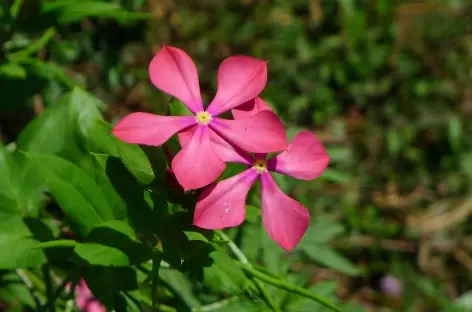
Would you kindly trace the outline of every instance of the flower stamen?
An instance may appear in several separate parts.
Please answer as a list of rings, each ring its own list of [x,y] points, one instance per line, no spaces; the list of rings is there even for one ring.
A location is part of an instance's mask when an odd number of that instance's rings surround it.
[[[258,173],[262,173],[266,171],[267,171],[267,163],[265,159],[259,159],[255,161],[254,166],[254,167]]]
[[[195,118],[197,122],[198,123],[202,125],[207,125],[211,122],[212,118],[212,116],[207,112],[203,111],[198,113],[197,113]]]

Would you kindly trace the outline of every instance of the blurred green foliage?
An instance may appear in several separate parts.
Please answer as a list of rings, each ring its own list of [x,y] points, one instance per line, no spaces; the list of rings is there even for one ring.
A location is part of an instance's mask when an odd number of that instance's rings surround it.
[[[229,55],[243,54],[269,60],[269,82],[262,95],[284,121],[292,138],[302,126],[314,131],[326,145],[333,161],[322,178],[308,183],[277,176],[280,187],[311,209],[313,224],[295,253],[287,255],[268,239],[261,227],[257,209],[249,208],[246,225],[228,232],[250,259],[298,285],[313,285],[309,290],[336,301],[348,302],[344,311],[360,311],[359,304],[376,311],[385,306],[395,311],[459,311],[472,309],[471,293],[472,246],[470,225],[472,182],[472,91],[472,6],[467,0],[430,0],[422,2],[377,0],[225,0],[140,0],[101,1],[95,0],[4,0],[0,12],[0,138],[6,146],[0,146],[0,209],[11,217],[0,219],[0,251],[21,245],[13,259],[21,255],[24,267],[45,264],[45,254],[28,246],[52,240],[25,226],[22,217],[42,217],[41,222],[52,221],[43,214],[54,206],[43,193],[48,188],[61,208],[70,207],[58,194],[74,192],[74,202],[83,207],[99,207],[104,211],[88,221],[72,205],[72,222],[84,237],[93,233],[92,225],[126,214],[126,203],[110,189],[105,165],[115,159],[142,184],[158,179],[144,151],[107,140],[108,123],[96,126],[102,112],[112,124],[131,110],[167,113],[169,98],[150,85],[147,70],[149,59],[164,43],[184,49],[197,63],[202,91],[207,101],[215,93],[217,65]],[[171,304],[178,298],[190,307],[216,300],[221,293],[238,294],[245,281],[239,270],[223,284],[211,272],[203,284],[189,284],[186,276],[172,268],[160,268],[159,277],[177,296],[163,295]],[[126,265],[135,261],[115,248],[110,258],[95,258],[97,240],[73,246],[79,261],[93,260],[97,264]],[[5,270],[0,296],[7,303],[34,307],[34,298]],[[326,311],[319,305],[275,288],[268,289],[287,311]],[[403,282],[403,298],[395,298],[381,291],[380,279],[391,273]],[[217,311],[261,311],[260,302],[233,300]],[[79,177],[94,172],[101,191],[91,192]],[[0,257],[0,268],[9,270],[19,264]],[[48,234],[57,239],[57,224],[51,223]],[[115,285],[120,292],[130,274],[123,273],[123,280]],[[58,177],[59,184],[41,182],[51,175]],[[249,201],[258,206],[257,190]],[[18,225],[13,235],[6,225]],[[114,276],[115,268],[100,274]],[[128,234],[133,249],[137,239]],[[223,257],[227,254],[214,253],[212,257]],[[136,216],[125,216],[138,223]],[[141,250],[145,258],[149,250]]]

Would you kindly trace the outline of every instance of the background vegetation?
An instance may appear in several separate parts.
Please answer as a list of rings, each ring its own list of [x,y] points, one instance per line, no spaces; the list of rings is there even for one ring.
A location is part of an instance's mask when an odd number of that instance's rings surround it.
[[[472,229],[470,225],[472,184],[472,6],[467,0],[431,0],[420,2],[394,0],[259,0],[118,0],[114,1],[72,0],[38,1],[5,0],[0,11],[0,139],[4,144],[0,150],[0,265],[2,269],[0,295],[6,311],[36,310],[37,292],[47,293],[48,287],[33,281],[45,270],[22,270],[43,263],[41,254],[34,255],[32,262],[18,265],[18,259],[29,261],[24,249],[15,252],[14,246],[33,246],[36,239],[45,242],[52,238],[39,239],[35,231],[23,233],[16,217],[41,218],[51,231],[45,234],[58,238],[75,237],[62,222],[61,202],[51,185],[41,185],[41,172],[54,160],[25,156],[19,151],[38,152],[71,161],[86,172],[95,165],[84,155],[97,150],[89,146],[103,145],[89,126],[99,109],[112,124],[131,111],[167,112],[169,98],[150,85],[147,69],[151,57],[164,43],[184,49],[197,62],[203,94],[208,101],[216,88],[216,73],[219,63],[230,55],[243,54],[269,60],[269,82],[262,95],[280,115],[292,136],[302,127],[313,130],[327,146],[332,163],[321,179],[307,183],[277,176],[281,187],[309,208],[314,222],[299,247],[290,256],[269,240],[262,228],[257,209],[252,209],[244,226],[227,232],[250,260],[343,306],[346,311],[472,311]],[[195,300],[205,305],[233,293],[232,286],[221,290],[222,281],[172,275],[169,271],[158,276],[173,293],[162,293],[162,304],[181,309],[192,307]],[[268,288],[284,311],[326,311],[320,305],[273,288]],[[65,263],[56,264],[48,253],[52,284],[69,269]],[[262,311],[266,309],[243,300],[240,306],[226,307],[229,311]],[[12,240],[9,225],[14,226],[17,236]],[[253,206],[258,206],[258,196],[252,197]],[[53,193],[44,197],[45,188]]]

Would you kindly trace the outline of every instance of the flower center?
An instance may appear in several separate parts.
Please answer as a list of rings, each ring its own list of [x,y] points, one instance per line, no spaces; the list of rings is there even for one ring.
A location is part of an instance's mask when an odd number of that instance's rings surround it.
[[[197,122],[198,123],[203,125],[207,125],[211,122],[212,118],[212,116],[207,112],[203,111],[198,113],[197,113],[195,118]]]
[[[254,167],[258,173],[262,173],[266,171],[267,171],[267,163],[265,159],[259,159],[255,161],[254,166]]]

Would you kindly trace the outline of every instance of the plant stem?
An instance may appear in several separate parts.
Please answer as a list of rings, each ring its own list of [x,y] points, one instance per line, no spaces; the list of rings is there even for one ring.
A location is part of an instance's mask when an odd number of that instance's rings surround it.
[[[234,254],[241,264],[241,266],[253,268],[251,264],[245,255],[242,251],[224,232],[220,230],[216,230],[217,235],[222,239],[228,243],[228,246]],[[250,276],[256,285],[260,292],[263,298],[266,302],[271,308],[275,312],[281,312],[278,306],[268,292],[263,284],[259,280],[252,278],[255,276],[250,274]]]
[[[158,309],[162,312],[176,312],[178,311],[174,308],[163,304],[157,304]],[[140,301],[146,305],[150,307],[152,307],[153,304],[151,299],[141,294],[139,297]]]
[[[53,305],[54,305],[56,301],[63,293],[66,287],[69,282],[76,283],[76,282],[79,277],[78,270],[73,268],[68,273],[61,283],[56,289],[52,297],[48,297],[48,303],[46,304]]]
[[[49,270],[49,266],[46,264],[42,266],[42,271],[43,279],[45,283],[47,300],[45,304],[44,310],[48,310],[47,309],[51,312],[55,312],[55,307],[54,303],[56,299],[54,295],[52,282]]]
[[[71,299],[66,302],[66,306],[64,312],[72,312],[74,305],[74,301]]]
[[[15,0],[13,4],[11,5],[10,10],[10,14],[15,20],[19,12],[24,1],[25,0]]]
[[[158,278],[161,260],[162,258],[162,253],[158,250],[157,249],[153,251],[152,262],[152,270],[150,274],[151,276],[152,274],[151,285],[152,307],[153,311],[157,312],[159,310],[157,306],[157,300],[158,282]]]
[[[240,267],[248,273],[249,275],[274,286],[311,299],[335,311],[342,312],[331,303],[307,290],[288,283],[280,279],[275,277],[275,274],[264,269],[265,273],[263,273],[255,269],[250,263],[244,254],[235,243],[231,241],[227,235],[222,230],[216,230],[216,233],[224,240],[228,242],[228,246],[232,251],[241,263]],[[255,280],[256,284],[265,298],[274,311],[278,310],[278,306],[276,309],[272,306],[273,302],[272,298],[268,294],[264,287],[261,287],[260,281]],[[268,302],[272,301],[272,305]]]
[[[11,60],[28,57],[35,53],[36,53],[42,49],[53,37],[56,33],[55,27],[51,27],[46,30],[42,36],[31,44],[26,48],[22,50],[13,53],[8,56],[8,59]]]
[[[256,270],[250,266],[246,265],[240,264],[240,267],[249,274],[265,282],[281,289],[283,289],[295,294],[311,299],[317,302],[326,307],[338,312],[342,312],[331,303],[311,292],[305,289],[288,283],[284,281],[270,276],[266,274]]]
[[[236,296],[230,298],[210,304],[204,306],[198,307],[192,309],[191,312],[206,312],[216,310],[228,305],[229,304],[232,302],[240,300],[240,297]]]

